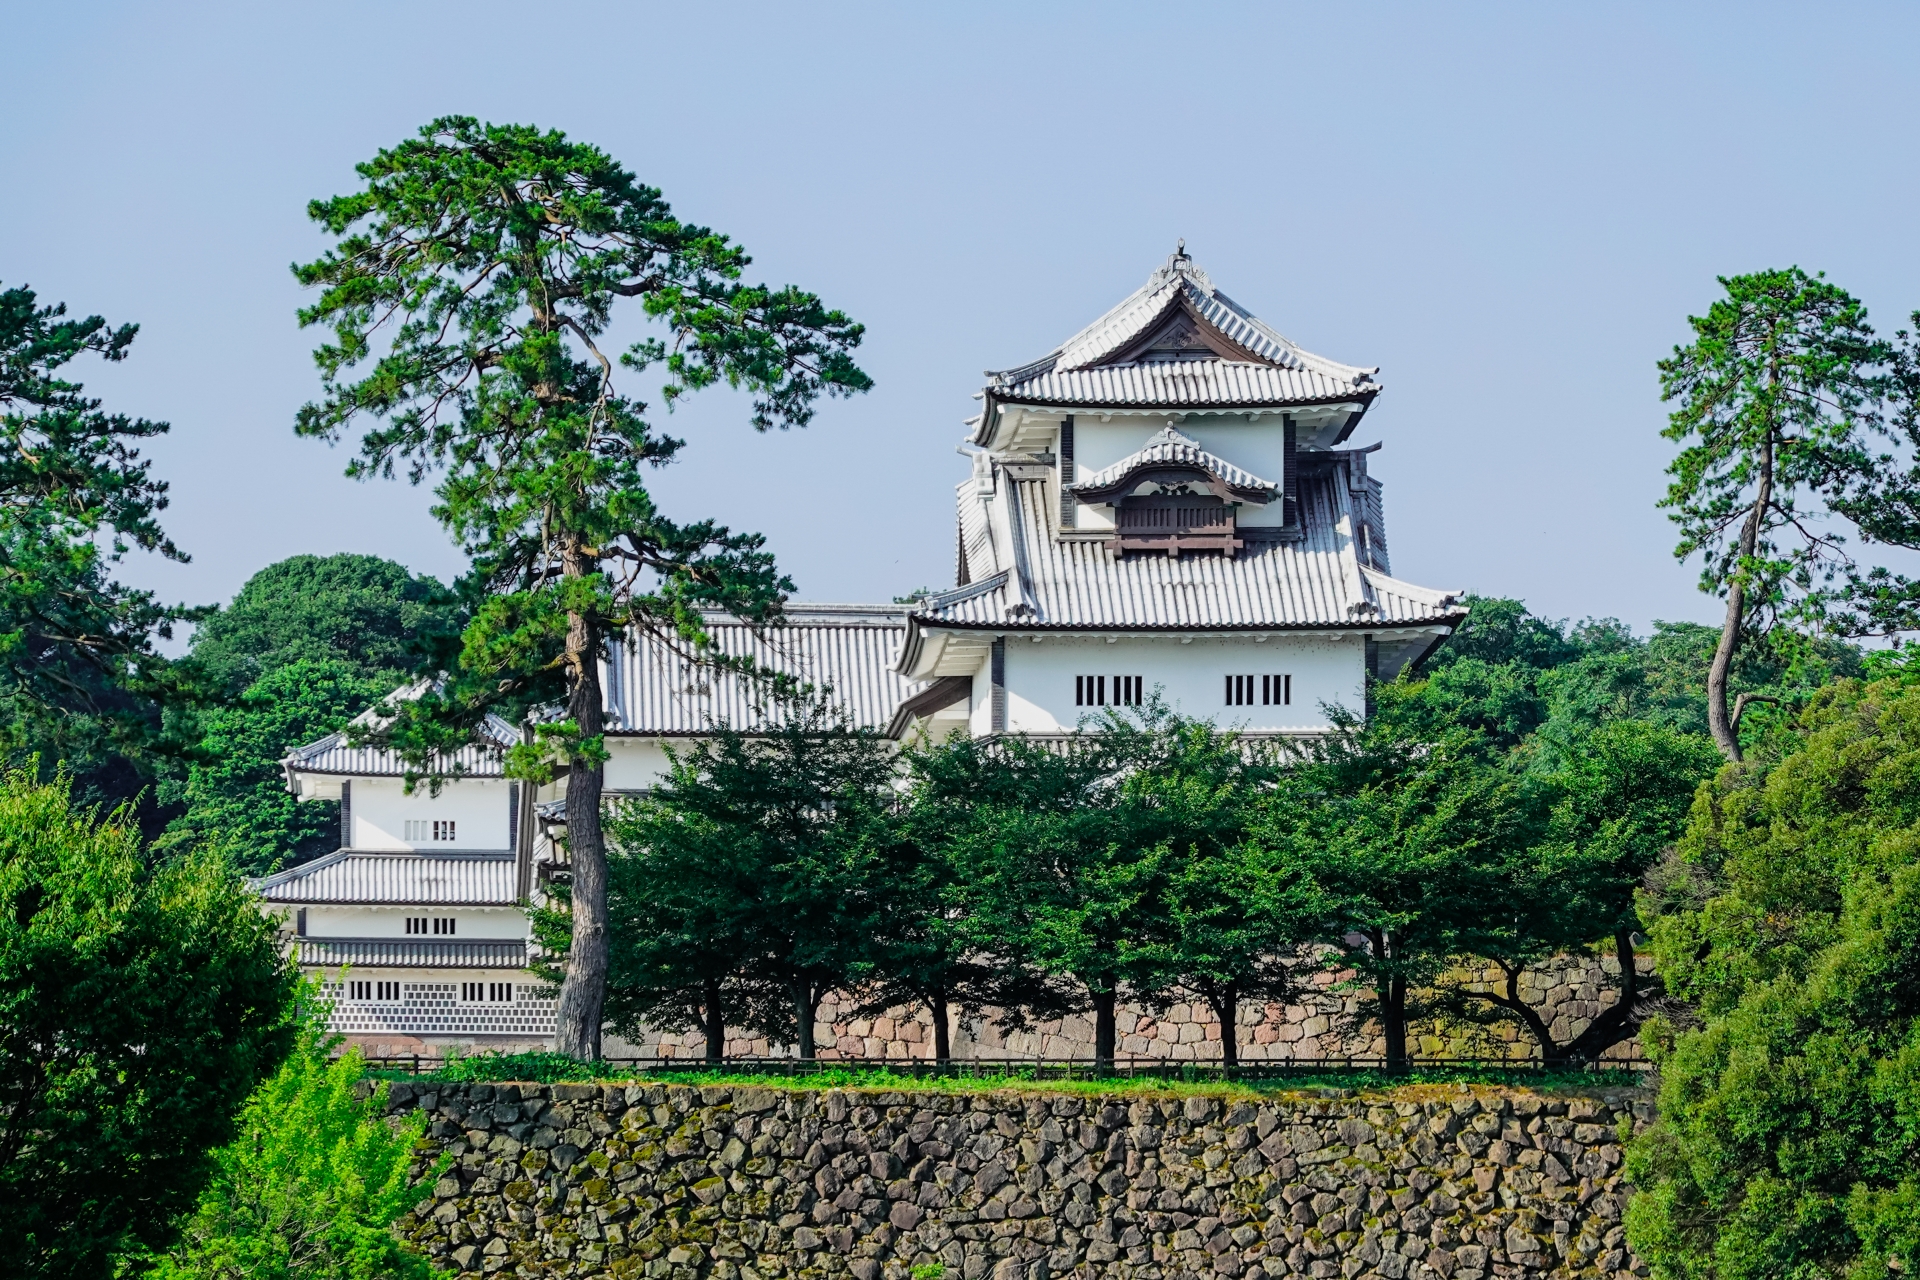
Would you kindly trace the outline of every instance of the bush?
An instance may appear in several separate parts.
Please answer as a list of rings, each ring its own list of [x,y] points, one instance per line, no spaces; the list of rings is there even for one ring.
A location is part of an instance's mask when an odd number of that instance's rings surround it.
[[[1671,987],[1700,1006],[1705,1025],[1685,1034],[1648,1037],[1662,1071],[1660,1119],[1630,1150],[1630,1175],[1641,1190],[1627,1215],[1630,1241],[1663,1280],[1734,1280],[1907,1273],[1920,1263],[1920,691],[1886,683],[1830,689],[1801,718],[1799,746],[1770,768],[1730,766],[1697,804],[1683,849],[1687,891],[1654,926],[1655,950]]]
[[[417,1112],[398,1123],[385,1119],[387,1086],[382,1082],[367,1097],[365,1065],[356,1049],[328,1061],[339,1039],[325,1031],[329,1005],[311,1001],[294,1055],[248,1101],[238,1138],[215,1155],[217,1171],[186,1228],[182,1245],[155,1273],[163,1280],[398,1280],[431,1275],[425,1258],[408,1250],[391,1232],[391,1225],[419,1199],[424,1181],[408,1177],[426,1118]]]
[[[0,776],[0,1099],[0,1234],[10,1277],[103,1276],[117,1255],[164,1248],[211,1173],[210,1151],[233,1138],[236,1114],[259,1081],[277,1068],[296,1039],[290,1016],[296,977],[282,953],[276,927],[222,856],[200,853],[148,867],[128,808],[105,815],[73,806],[65,777],[44,785],[19,771]]]

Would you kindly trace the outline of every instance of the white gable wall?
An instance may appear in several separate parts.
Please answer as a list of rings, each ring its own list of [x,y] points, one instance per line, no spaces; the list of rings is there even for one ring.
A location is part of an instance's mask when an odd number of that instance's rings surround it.
[[[1330,728],[1326,705],[1344,706],[1358,715],[1364,710],[1364,639],[1360,636],[1319,637],[1272,635],[1262,644],[1249,635],[1195,638],[1185,645],[1177,637],[1104,639],[1046,635],[1038,645],[1029,637],[1008,636],[1005,661],[1007,727],[1010,732],[1052,733],[1075,729],[1084,714],[1099,714],[1099,707],[1075,706],[1076,676],[1107,676],[1108,699],[1114,697],[1114,676],[1141,676],[1147,697],[1157,690],[1170,708],[1193,718],[1210,719],[1224,728],[1264,731],[1312,732]],[[991,733],[990,662],[976,675],[968,727],[975,736]],[[1260,675],[1293,675],[1291,705],[1263,706],[1258,703]],[[1225,678],[1229,674],[1254,675],[1254,705],[1228,706],[1225,702]]]
[[[445,782],[436,797],[423,781],[408,795],[400,778],[355,778],[351,788],[352,827],[350,847],[369,850],[442,849],[477,850],[505,850],[510,848],[510,784],[504,780],[466,778]],[[456,839],[448,843],[406,838],[406,821],[454,820]]]
[[[524,939],[530,935],[526,917],[518,908],[450,907],[423,905],[367,907],[323,906],[307,906],[307,936],[329,938],[422,938],[429,941],[451,939]],[[406,918],[423,916],[433,919],[454,918],[456,922],[454,935],[433,934],[431,923],[427,935],[406,934]]]

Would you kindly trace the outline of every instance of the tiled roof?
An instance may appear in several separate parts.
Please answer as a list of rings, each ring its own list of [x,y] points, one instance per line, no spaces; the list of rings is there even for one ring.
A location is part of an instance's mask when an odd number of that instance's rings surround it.
[[[1435,590],[1395,580],[1386,569],[1384,540],[1373,525],[1368,553],[1356,545],[1355,530],[1362,521],[1377,520],[1377,483],[1350,456],[1337,454],[1303,467],[1298,496],[1303,528],[1295,541],[1254,540],[1261,531],[1244,529],[1249,544],[1236,555],[1136,553],[1117,558],[1096,534],[1057,536],[1045,480],[1015,480],[1003,474],[983,506],[987,519],[1007,536],[980,539],[980,557],[999,547],[1002,563],[974,565],[975,582],[917,604],[901,669],[914,670],[921,634],[930,629],[1047,630],[1284,629],[1452,626],[1464,615],[1457,591]],[[962,485],[962,505],[981,499]]]
[[[466,854],[341,850],[330,855],[262,879],[254,885],[265,901],[286,904],[513,905],[516,901],[516,864],[512,855],[476,853]]]
[[[1236,490],[1265,490],[1270,496],[1278,492],[1279,486],[1274,482],[1263,479],[1204,450],[1197,442],[1168,425],[1153,436],[1142,449],[1068,486],[1069,492],[1097,490],[1118,481],[1137,468],[1158,465],[1181,465],[1198,467],[1210,472]]]
[[[901,677],[892,666],[905,631],[905,606],[789,605],[785,624],[758,629],[720,616],[707,620],[707,631],[721,655],[752,658],[757,664],[833,690],[834,699],[858,726],[884,730],[897,707],[924,685]],[[717,723],[744,729],[764,723],[768,712],[756,682],[699,663],[679,645],[638,631],[609,644],[609,659],[603,670],[610,731],[639,735],[685,735],[709,732]]]
[[[346,966],[357,968],[478,968],[518,970],[526,968],[527,950],[525,940],[505,939],[316,938],[304,937],[295,940],[294,959],[301,966],[331,968]]]
[[[405,776],[410,770],[398,753],[375,743],[352,744],[349,731],[344,730],[292,751],[281,763],[289,775],[300,773],[358,776]],[[502,718],[490,714],[479,727],[474,743],[439,758],[431,771],[439,774],[497,778],[504,776],[503,750],[521,741],[518,732]],[[413,700],[432,687],[431,681],[420,681],[402,687],[354,719],[353,725],[365,728],[378,725],[386,719],[383,709],[394,702]]]
[[[988,393],[995,399],[1022,403],[1127,407],[1266,406],[1370,400],[1381,388],[1372,378],[1378,369],[1345,365],[1305,351],[1227,297],[1185,253],[1177,253],[1136,292],[1045,357],[1014,369],[988,372]],[[1145,354],[1135,349],[1179,312],[1191,317],[1243,354],[1229,359],[1201,344],[1188,344],[1185,349]],[[985,443],[993,415],[986,414],[976,430],[975,443]]]

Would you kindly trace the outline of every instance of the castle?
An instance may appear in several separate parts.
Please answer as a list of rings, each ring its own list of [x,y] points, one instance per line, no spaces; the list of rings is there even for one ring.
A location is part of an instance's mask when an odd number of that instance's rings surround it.
[[[1118,305],[1039,360],[988,376],[965,442],[972,473],[957,488],[955,587],[902,605],[789,605],[783,625],[759,629],[719,616],[709,626],[718,648],[831,688],[851,720],[894,738],[1070,734],[1099,707],[1138,705],[1157,690],[1171,708],[1260,736],[1324,733],[1333,707],[1364,715],[1366,684],[1419,661],[1466,616],[1457,592],[1418,587],[1390,576],[1381,485],[1367,470],[1372,449],[1347,446],[1381,388],[1373,369],[1340,364],[1301,349],[1218,290],[1182,248]],[[340,801],[342,849],[261,881],[262,896],[287,917],[301,966],[334,979],[336,1029],[389,1051],[544,1045],[554,1029],[553,997],[528,972],[527,904],[564,864],[564,806],[558,791],[504,778],[500,756],[521,731],[494,719],[445,767],[460,774],[437,790],[406,789],[400,760],[338,733],[286,757],[288,784],[300,798]],[[604,661],[609,797],[641,794],[666,771],[668,746],[722,724],[751,727],[757,699],[741,678],[697,666],[639,634],[610,641]],[[914,1037],[823,1027],[822,1045],[900,1053]]]

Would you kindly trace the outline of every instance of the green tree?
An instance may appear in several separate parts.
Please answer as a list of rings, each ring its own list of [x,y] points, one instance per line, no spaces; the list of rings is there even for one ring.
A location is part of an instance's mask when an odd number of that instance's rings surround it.
[[[1534,1038],[1545,1062],[1588,1061],[1634,1034],[1643,1015],[1642,999],[1660,992],[1659,978],[1645,979],[1637,971],[1634,938],[1642,926],[1634,901],[1644,877],[1682,832],[1697,785],[1711,775],[1719,756],[1709,740],[1643,721],[1619,718],[1600,725],[1565,753],[1565,763],[1556,777],[1552,815],[1536,842],[1518,851],[1506,864],[1499,895],[1505,914],[1477,940],[1475,952],[1502,972],[1503,984],[1490,990],[1445,983],[1443,1007],[1517,1024]],[[1547,1021],[1520,994],[1520,977],[1530,967],[1562,954],[1584,952],[1609,942],[1619,967],[1615,1000],[1567,1043],[1557,1042]]]
[[[19,770],[0,778],[0,1143],[0,1220],[13,1275],[88,1278],[111,1273],[114,1257],[164,1249],[212,1171],[210,1150],[233,1139],[236,1115],[249,1094],[288,1054],[296,1034],[290,1015],[296,978],[281,952],[277,927],[221,857],[203,851],[149,867],[126,807],[107,815],[73,807],[65,778],[44,784]]]
[[[390,475],[403,464],[416,483],[438,472],[436,515],[473,558],[472,590],[486,596],[464,634],[461,670],[445,694],[410,703],[392,739],[425,767],[439,747],[459,741],[494,702],[541,697],[565,702],[565,717],[542,723],[540,743],[512,759],[514,771],[539,777],[565,765],[574,932],[558,1005],[557,1049],[572,1056],[597,1057],[607,975],[606,857],[601,823],[603,702],[597,665],[607,636],[632,627],[707,657],[701,609],[714,607],[759,622],[773,618],[789,587],[756,536],[666,518],[644,485],[646,469],[671,461],[681,444],[647,424],[642,403],[616,387],[616,364],[599,346],[623,298],[672,335],[635,342],[618,359],[632,373],[663,372],[665,402],[720,381],[753,391],[755,427],[805,425],[821,395],[852,394],[871,385],[850,357],[862,328],[802,290],[741,283],[748,256],[721,234],[676,220],[663,200],[597,148],[532,128],[447,116],[359,167],[364,189],[310,205],[310,215],[339,240],[322,258],[294,269],[302,284],[322,290],[300,322],[331,326],[334,339],[317,349],[325,396],[300,411],[299,433],[331,440],[368,421],[352,476]]]
[[[890,744],[873,731],[850,728],[820,701],[791,705],[753,733],[722,726],[678,756],[667,779],[619,820],[619,917],[637,929],[618,938],[616,968],[626,989],[614,1000],[629,1022],[700,1006],[711,1055],[715,1030],[727,1024],[726,987],[751,995],[743,1012],[765,1018],[762,1028],[776,1040],[796,1045],[801,1058],[815,1057],[815,1017],[825,995],[858,987],[868,974],[878,900],[891,890],[894,761]]]
[[[200,749],[178,794],[187,806],[158,843],[164,849],[220,841],[233,849],[239,868],[255,876],[330,853],[341,845],[338,801],[298,801],[289,791],[281,762],[289,750],[342,729],[351,719],[394,688],[392,678],[384,673],[370,676],[342,659],[302,659],[273,667],[231,704],[204,714]]]
[[[956,748],[944,780],[950,854],[960,874],[956,902],[968,945],[1005,966],[1026,966],[1075,988],[1067,1008],[1090,1009],[1094,1016],[1096,1064],[1111,1069],[1117,1049],[1116,1004],[1127,995],[1151,1003],[1164,989],[1168,941],[1166,879],[1174,851],[1143,834],[1136,824],[1141,816],[1116,781],[1125,761],[1116,748],[1128,739],[1089,733],[1055,746],[1013,738]]]
[[[1477,953],[1506,930],[1512,907],[1504,897],[1514,860],[1529,848],[1538,830],[1538,802],[1520,775],[1489,756],[1483,738],[1458,728],[1437,737],[1409,735],[1399,723],[1383,719],[1364,724],[1343,720],[1325,741],[1315,746],[1296,784],[1276,794],[1257,820],[1255,834],[1274,851],[1289,874],[1308,880],[1326,897],[1330,927],[1323,939],[1358,976],[1382,1029],[1388,1064],[1408,1062],[1407,1027],[1422,1013],[1420,994],[1458,955]]]
[[[1240,1013],[1245,1004],[1287,999],[1294,990],[1293,972],[1303,947],[1323,933],[1328,909],[1317,884],[1251,836],[1257,810],[1290,782],[1276,757],[1258,744],[1204,721],[1173,714],[1156,703],[1144,709],[1136,722],[1109,727],[1123,736],[1119,753],[1133,762],[1121,784],[1134,841],[1154,846],[1154,860],[1164,866],[1157,987],[1201,1001],[1211,1009],[1221,1030],[1223,1065],[1237,1066]]]
[[[187,559],[161,531],[157,515],[167,504],[167,484],[154,478],[137,444],[166,432],[168,424],[109,413],[62,371],[83,354],[112,363],[124,360],[138,330],[133,324],[112,328],[102,318],[66,319],[64,305],[41,306],[30,288],[0,290],[0,722],[0,749],[16,768],[31,757],[68,762],[83,793],[117,802],[135,797],[152,779],[156,763],[181,747],[167,736],[160,706],[179,692],[172,668],[153,647],[154,637],[169,638],[174,622],[195,616],[112,581],[112,569],[134,546],[178,561]]]
[[[1653,924],[1653,948],[1670,987],[1696,1004],[1704,1024],[1687,1032],[1650,1025],[1647,1039],[1662,1072],[1658,1122],[1629,1149],[1629,1174],[1640,1191],[1628,1211],[1629,1240],[1662,1280],[1760,1280],[1783,1276],[1904,1274],[1920,1262],[1920,841],[1920,691],[1889,681],[1865,687],[1845,682],[1823,693],[1801,717],[1799,748],[1771,765],[1726,769],[1697,802],[1680,851],[1693,874]]]
[[[1747,704],[1766,695],[1731,690],[1734,663],[1743,642],[1783,619],[1821,619],[1836,600],[1850,599],[1858,572],[1829,516],[1872,520],[1888,476],[1876,447],[1887,430],[1881,411],[1895,348],[1875,336],[1860,302],[1822,278],[1791,268],[1720,279],[1725,293],[1702,317],[1690,317],[1695,339],[1660,363],[1663,399],[1678,403],[1663,434],[1683,446],[1668,470],[1672,481],[1662,502],[1681,531],[1677,557],[1702,556],[1701,590],[1726,597],[1725,618],[1707,676],[1707,716],[1710,735],[1728,760],[1741,759],[1739,724]]]
[[[429,575],[415,575],[400,564],[377,557],[344,553],[325,557],[299,554],[254,573],[227,607],[198,624],[191,646],[192,658],[216,687],[236,696],[279,668],[300,661],[340,663],[356,676],[394,686],[413,676],[430,674],[455,660],[448,646],[457,641],[461,616],[453,594]]]
[[[427,1117],[417,1110],[397,1125],[386,1118],[387,1084],[370,1082],[357,1047],[340,1052],[340,1037],[326,1030],[331,1008],[310,984],[302,994],[304,1009],[297,1045],[288,1060],[251,1095],[240,1117],[238,1137],[214,1153],[214,1174],[184,1226],[181,1243],[153,1271],[158,1280],[426,1280],[433,1274],[426,1258],[401,1244],[390,1228],[419,1198],[428,1178],[409,1177]]]

